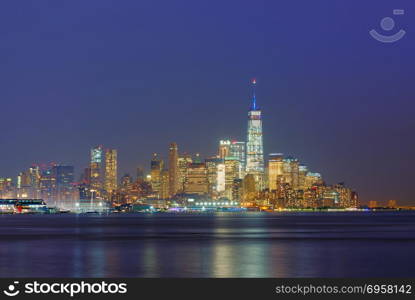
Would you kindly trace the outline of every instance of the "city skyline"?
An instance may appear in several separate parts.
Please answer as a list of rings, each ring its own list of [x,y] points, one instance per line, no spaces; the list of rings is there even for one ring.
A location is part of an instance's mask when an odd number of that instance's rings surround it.
[[[0,198],[35,199],[42,199],[48,204],[60,209],[79,210],[99,208],[152,203],[159,208],[193,205],[199,206],[206,205],[236,205],[267,210],[282,209],[305,209],[328,208],[357,209],[360,205],[357,192],[346,186],[343,182],[332,185],[325,180],[320,173],[314,172],[296,158],[279,153],[271,153],[268,160],[264,160],[262,120],[262,113],[256,98],[256,79],[251,79],[252,92],[247,120],[246,141],[240,141],[228,139],[219,141],[217,153],[204,157],[199,154],[180,153],[177,143],[173,142],[169,145],[167,160],[154,151],[150,164],[150,171],[146,177],[141,166],[136,167],[137,178],[126,173],[120,177],[118,170],[118,150],[98,145],[90,149],[90,161],[77,181],[74,176],[74,166],[66,166],[54,163],[47,166],[32,165],[28,170],[19,173],[16,181],[11,178],[0,178]],[[369,201],[370,207],[378,207],[378,201]],[[396,202],[390,202],[396,208]]]
[[[166,199],[173,197],[176,193],[185,192],[179,188],[179,159],[187,156],[194,162],[193,156],[206,163],[212,158],[220,158],[224,160],[237,158],[239,163],[236,167],[242,175],[238,177],[242,179],[245,175],[253,174],[258,191],[271,188],[275,183],[268,183],[270,179],[276,180],[275,173],[282,173],[283,166],[271,167],[276,157],[279,162],[295,160],[298,165],[298,159],[289,154],[288,156],[280,152],[268,153],[269,159],[264,159],[261,109],[257,103],[256,92],[257,79],[253,78],[250,82],[252,93],[249,105],[246,141],[239,141],[233,138],[220,140],[218,144],[217,152],[202,156],[200,152],[192,153],[187,151],[179,152],[177,142],[170,142],[168,153],[158,152],[153,152],[151,162],[146,165],[129,166],[135,170],[147,171],[147,176],[154,177],[152,165],[156,162],[160,171],[157,178],[158,186],[153,185],[153,192],[160,193],[158,197]],[[90,149],[90,162],[76,173],[74,165],[70,163],[65,164],[54,162],[39,164],[35,163],[30,165],[29,174],[33,167],[47,172],[48,168],[71,168],[72,184],[78,186],[85,180],[90,181],[91,190],[96,196],[103,197],[100,190],[108,195],[117,191],[118,183],[122,184],[123,178],[130,177],[132,181],[134,177],[129,171],[120,172],[118,168],[118,149],[108,148],[101,144]],[[363,202],[360,198],[359,202],[375,207],[383,202],[392,203],[396,206],[397,200],[392,198],[386,201],[371,199]],[[320,173],[313,173],[309,171],[308,166],[300,163],[299,170],[300,174],[303,169],[312,176],[317,176],[317,181],[322,180]],[[19,186],[23,172],[16,174],[16,179],[10,176],[2,176],[3,180],[10,178]],[[164,175],[166,179],[166,187],[162,187]],[[335,184],[329,180],[323,180],[326,184]],[[263,182],[267,176],[267,184]],[[344,185],[344,180],[339,182]],[[225,181],[223,187],[225,193]],[[20,197],[19,192],[15,196]],[[166,190],[163,195],[162,189]]]
[[[413,39],[405,38],[393,45],[381,44],[368,36],[368,31],[378,25],[380,18],[391,12],[390,4],[380,3],[375,7],[369,4],[341,3],[324,0],[319,6],[304,2],[301,9],[294,3],[251,2],[165,3],[162,10],[158,4],[127,1],[118,4],[100,3],[98,14],[96,3],[71,4],[50,6],[39,2],[26,10],[14,2],[1,11],[1,77],[2,120],[6,127],[2,134],[0,177],[7,177],[20,172],[35,162],[54,161],[74,165],[77,176],[89,162],[88,149],[101,144],[118,150],[119,173],[135,174],[135,168],[139,165],[148,170],[148,162],[153,152],[162,153],[166,159],[166,145],[173,141],[190,153],[200,153],[204,157],[216,152],[218,141],[231,137],[237,140],[246,140],[245,118],[249,103],[248,78],[258,78],[258,96],[264,109],[264,155],[280,152],[297,157],[323,174],[332,182],[343,181],[356,189],[364,202],[376,199],[385,202],[393,198],[403,204],[414,204],[411,186],[415,147],[412,136],[415,129],[412,115],[415,109],[412,99],[415,93],[411,80],[414,76]],[[397,19],[396,27],[411,28],[414,19],[407,16]],[[398,1],[396,5],[405,8],[406,2]],[[114,25],[109,26],[108,20],[114,20]],[[336,23],[335,32],[329,30]]]

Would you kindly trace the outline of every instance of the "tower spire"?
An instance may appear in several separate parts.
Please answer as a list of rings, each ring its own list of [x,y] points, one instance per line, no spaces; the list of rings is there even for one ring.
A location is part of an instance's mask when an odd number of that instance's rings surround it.
[[[256,101],[256,79],[254,78],[251,83],[252,83],[252,87],[253,93],[251,105],[251,110],[256,110],[258,109]]]

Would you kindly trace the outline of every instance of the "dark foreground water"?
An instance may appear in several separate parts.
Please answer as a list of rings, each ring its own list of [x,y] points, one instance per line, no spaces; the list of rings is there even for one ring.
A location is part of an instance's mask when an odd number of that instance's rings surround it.
[[[103,216],[89,215],[0,215],[0,277],[244,277],[334,277],[415,276],[415,213],[378,213],[360,212],[356,213],[256,213],[235,214],[227,213],[207,215],[199,214],[178,215],[172,214],[115,214]]]

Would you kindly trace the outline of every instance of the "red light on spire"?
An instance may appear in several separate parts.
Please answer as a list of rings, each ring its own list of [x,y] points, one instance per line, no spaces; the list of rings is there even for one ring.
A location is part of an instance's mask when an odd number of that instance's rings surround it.
[[[252,84],[256,85],[254,84],[256,84],[256,79],[254,77],[252,80]]]

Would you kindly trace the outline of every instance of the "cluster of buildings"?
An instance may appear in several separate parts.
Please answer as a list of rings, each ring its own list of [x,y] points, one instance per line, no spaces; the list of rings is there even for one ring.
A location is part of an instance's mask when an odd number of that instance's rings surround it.
[[[208,206],[224,203],[247,207],[265,207],[271,209],[295,208],[299,209],[329,207],[350,208],[359,206],[357,193],[343,184],[327,185],[320,174],[313,172],[296,158],[278,153],[271,153],[265,159],[263,149],[262,115],[256,99],[254,79],[252,100],[248,115],[247,138],[245,142],[232,139],[224,139],[219,141],[217,154],[204,158],[197,154],[180,153],[177,143],[170,143],[166,160],[156,153],[151,157],[150,171],[147,175],[142,168],[138,167],[135,177],[127,174],[118,179],[117,168],[117,149],[105,149],[101,146],[92,148],[90,154],[90,163],[79,180],[74,180],[74,166],[54,164],[40,166],[36,165],[19,174],[15,182],[10,178],[0,178],[0,198],[23,198],[42,199],[50,205],[70,209],[78,207],[113,206],[141,203],[151,203],[158,206],[183,206],[201,204]]]
[[[113,149],[104,149],[101,145],[91,149],[90,156],[90,164],[84,171],[78,181],[75,177],[74,166],[54,163],[38,165],[33,165],[25,171],[20,172],[15,181],[11,178],[0,178],[0,199],[43,199],[48,205],[48,206],[71,210],[85,206],[91,207],[100,206],[107,207],[111,205],[111,196],[117,192],[117,151]]]
[[[243,142],[227,139],[219,142],[217,155],[202,159],[199,155],[179,154],[177,143],[170,144],[167,164],[155,152],[151,161],[151,170],[146,179],[151,190],[147,192],[147,197],[172,201],[183,204],[189,199],[202,199],[219,202],[228,201],[236,202],[245,207],[299,208],[317,208],[326,207],[349,208],[359,206],[357,193],[353,191],[342,183],[331,185],[327,185],[320,174],[309,171],[307,167],[300,163],[298,159],[278,153],[273,153],[269,155],[267,164],[264,165],[261,157],[253,155],[251,162],[248,158],[250,154],[246,150],[247,145]]]

